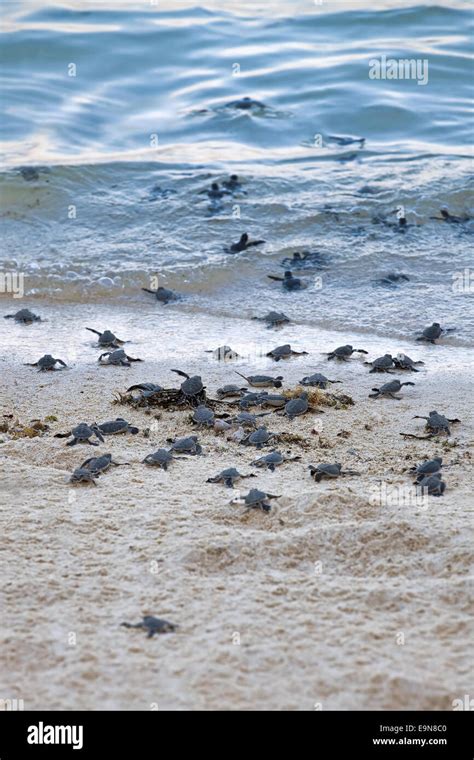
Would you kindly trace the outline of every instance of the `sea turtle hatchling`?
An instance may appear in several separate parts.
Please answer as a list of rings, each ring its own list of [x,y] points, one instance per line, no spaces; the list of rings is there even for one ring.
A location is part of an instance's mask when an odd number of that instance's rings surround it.
[[[125,393],[130,393],[136,390],[140,392],[140,398],[144,399],[148,399],[154,396],[159,394],[163,389],[160,385],[152,383],[141,383],[130,386]]]
[[[60,359],[56,359],[51,355],[45,355],[36,362],[34,363],[26,363],[25,366],[38,367],[40,372],[43,371],[57,371],[64,368],[67,368],[67,364]],[[57,364],[63,365],[60,368],[56,367]]]
[[[312,465],[309,465],[310,474],[316,482],[320,482],[324,478],[333,479],[338,477],[347,475],[350,476],[358,476],[360,473],[350,470],[343,471],[340,463],[323,463],[316,466]]]
[[[422,463],[411,468],[410,471],[416,475],[415,484],[425,477],[439,472],[442,466],[442,457],[436,457],[436,458],[422,462]]]
[[[114,333],[109,330],[106,330],[102,332],[87,327],[85,329],[97,335],[98,337],[98,346],[105,348],[119,348],[126,342],[119,339]]]
[[[282,312],[270,311],[262,317],[252,317],[253,320],[263,321],[267,323],[267,328],[269,329],[274,327],[278,327],[286,323],[289,323],[290,321],[289,317]]]
[[[303,378],[299,381],[301,385],[314,387],[322,389],[326,389],[328,384],[329,383],[333,384],[337,383],[341,383],[343,381],[332,380],[328,379],[324,374],[318,373],[314,373],[313,375],[307,376]]]
[[[122,622],[121,626],[128,628],[133,628],[142,629],[147,631],[147,638],[151,638],[156,634],[161,634],[173,632],[176,630],[177,626],[164,619],[161,619],[150,615],[144,616],[141,622],[136,624],[132,624],[127,622]]]
[[[281,497],[261,491],[258,489],[251,489],[242,501],[242,499],[238,498],[231,500],[230,504],[243,504],[246,508],[246,513],[252,509],[259,509],[267,513],[271,511],[271,507],[270,500],[279,498]]]
[[[254,375],[246,376],[241,373],[237,371],[236,372],[239,376],[246,380],[249,385],[255,387],[270,387],[281,388],[282,386],[283,377],[281,376],[274,377],[266,375]]]
[[[216,393],[218,398],[221,399],[228,397],[232,397],[241,396],[246,390],[246,388],[242,388],[235,384],[227,384],[217,389]]]
[[[286,404],[288,400],[286,396],[282,394],[272,394],[266,393],[261,395],[258,405],[263,408],[267,407],[271,407],[279,409],[283,408]]]
[[[263,398],[268,396],[268,392],[264,391],[258,393],[254,392],[245,393],[239,400],[239,407],[245,410],[252,406],[256,406],[260,405]]]
[[[28,309],[24,308],[13,314],[5,315],[4,319],[14,319],[18,323],[27,325],[36,322],[41,322],[42,320],[39,316],[35,314]]]
[[[259,449],[260,449],[274,438],[276,437],[276,434],[269,432],[264,425],[253,432],[249,433],[246,437],[242,439],[241,444],[244,445],[252,445]]]
[[[441,478],[441,473],[437,472],[423,478],[416,483],[416,487],[421,490],[422,493],[434,496],[441,496],[444,492],[446,488],[446,483]]]
[[[101,442],[105,442],[101,432],[96,424],[92,425],[85,423],[80,423],[67,433],[58,433],[53,437],[60,438],[67,438],[72,436],[73,440],[65,444],[68,446],[73,446],[79,443],[89,444],[95,446],[99,445],[99,444],[90,440],[95,435]]]
[[[327,355],[328,360],[336,359],[344,361],[348,361],[353,353],[357,353],[368,354],[368,352],[362,349],[353,349],[352,345],[346,344],[348,345],[341,346],[330,352]]]
[[[283,359],[288,359],[292,356],[298,355],[306,355],[309,353],[305,351],[298,352],[292,349],[290,344],[284,344],[284,345],[276,347],[266,354],[267,357],[270,357],[276,361],[279,361]]]
[[[232,244],[227,248],[225,250],[230,253],[237,253],[242,252],[248,249],[248,248],[258,246],[263,244],[267,241],[261,239],[259,240],[250,240],[248,233],[243,233],[240,238],[238,242]]]
[[[166,305],[170,302],[178,299],[178,295],[173,291],[162,286],[159,286],[156,290],[152,290],[147,288],[142,288],[142,290],[155,296],[156,300]]]
[[[230,488],[234,488],[234,483],[242,479],[252,477],[257,477],[252,473],[245,475],[240,473],[235,467],[231,467],[221,471],[218,475],[208,478],[206,482],[211,483],[224,483],[224,485]]]
[[[156,451],[152,453],[147,455],[141,462],[150,466],[155,466],[160,468],[166,471],[170,463],[177,458],[172,455],[171,451],[165,448],[161,448]]]
[[[139,434],[139,429],[133,426],[124,419],[122,418],[116,418],[115,420],[107,422],[98,424],[98,427],[101,433],[106,436],[126,433],[130,433],[134,435]]]
[[[120,463],[113,461],[112,454],[108,453],[98,457],[91,457],[84,461],[80,466],[79,470],[89,470],[95,477],[108,470],[112,466],[129,466],[129,463]]]
[[[284,412],[289,419],[292,420],[296,417],[304,414],[309,410],[308,396],[308,392],[302,392],[299,397],[290,399],[285,405]]]
[[[445,331],[440,325],[440,324],[436,322],[431,325],[427,327],[423,330],[422,334],[415,339],[418,341],[422,341],[434,344],[436,340],[440,338]]]
[[[379,388],[372,388],[373,393],[369,394],[369,398],[389,397],[396,400],[400,400],[402,398],[393,394],[398,393],[403,386],[413,386],[416,384],[410,381],[401,383],[398,379],[389,382],[383,385]]]
[[[386,354],[383,356],[377,358],[371,362],[365,361],[364,364],[372,367],[369,373],[384,372],[389,372],[395,368],[395,364],[393,358],[391,354]]]
[[[221,361],[231,361],[240,358],[240,355],[229,346],[228,345],[224,345],[212,350],[206,350],[205,353],[212,353],[214,359]]]
[[[422,419],[426,420],[426,429],[430,436],[441,434],[447,434],[448,436],[451,434],[449,425],[451,424],[460,422],[460,420],[456,418],[452,419],[447,418],[443,415],[439,413],[435,410],[429,412],[429,417],[417,415],[415,415],[413,419]]]
[[[241,412],[230,420],[230,422],[245,427],[250,427],[256,429],[258,424],[259,418],[273,414],[270,412],[265,412],[254,414],[245,411],[241,411]]]
[[[304,289],[308,286],[299,278],[294,277],[294,276],[290,270],[284,271],[284,277],[273,275],[267,275],[268,278],[282,283],[282,289],[292,292]]]
[[[115,350],[102,353],[99,357],[98,362],[102,364],[117,366],[123,366],[130,367],[132,362],[142,362],[143,360],[139,358],[134,358],[127,355],[123,349],[117,349]]]
[[[416,368],[417,365],[424,365],[424,361],[415,361],[405,354],[399,353],[393,360],[395,365],[397,369],[402,370],[407,370],[415,372],[419,372]]]
[[[251,465],[262,468],[266,468],[272,472],[276,469],[274,468],[288,461],[294,461],[299,460],[302,458],[299,456],[288,457],[284,455],[279,451],[275,450],[251,462]]]
[[[98,476],[98,473],[93,472],[89,469],[80,467],[74,470],[70,477],[69,482],[72,483],[91,483],[95,486],[97,486],[95,480]]]
[[[192,455],[198,455],[202,454],[202,448],[198,441],[198,436],[189,436],[187,437],[179,438],[174,440],[172,439],[167,439],[167,442],[172,444],[170,449],[178,453],[182,453]]]
[[[208,407],[204,405],[199,405],[194,411],[191,417],[191,421],[199,427],[205,426],[212,427],[214,423],[215,417],[214,411]]]
[[[193,376],[190,376],[186,373],[180,370],[172,369],[171,371],[185,378],[184,382],[179,386],[185,398],[189,398],[198,399],[203,393],[205,389],[201,377],[197,375]]]

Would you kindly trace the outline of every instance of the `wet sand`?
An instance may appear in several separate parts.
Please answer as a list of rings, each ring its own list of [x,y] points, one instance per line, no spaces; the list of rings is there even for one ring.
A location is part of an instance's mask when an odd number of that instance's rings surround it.
[[[1,358],[1,414],[12,413],[22,421],[56,415],[50,431],[40,438],[13,440],[0,433],[2,507],[0,513],[3,627],[0,636],[0,697],[24,699],[25,709],[297,710],[332,709],[452,709],[452,701],[471,691],[472,623],[469,612],[472,589],[472,484],[468,474],[472,436],[471,375],[454,360],[449,346],[388,345],[368,336],[351,336],[375,357],[387,350],[403,350],[427,363],[422,373],[402,375],[417,386],[403,389],[403,401],[367,399],[370,389],[390,378],[369,373],[360,358],[343,365],[326,362],[320,351],[345,343],[347,335],[327,346],[328,336],[298,332],[294,325],[274,333],[259,325],[252,337],[266,347],[289,342],[311,354],[276,364],[262,358],[223,365],[202,352],[228,341],[240,352],[245,341],[241,323],[226,322],[226,338],[216,341],[223,325],[180,314],[182,332],[178,335],[172,313],[125,349],[148,360],[131,368],[97,367],[92,335],[79,333],[85,325],[114,328],[121,337],[132,337],[133,316],[90,322],[94,307],[83,307],[55,334],[52,321],[26,329],[8,323],[1,336],[11,341],[11,355]],[[265,418],[271,431],[297,433],[307,439],[307,446],[282,444],[277,447],[303,457],[270,473],[249,466],[259,453],[204,430],[198,433],[205,455],[173,463],[167,473],[140,464],[145,455],[164,445],[167,437],[193,433],[188,411],[162,412],[159,421],[141,411],[111,404],[115,392],[142,380],[177,387],[180,380],[169,370],[176,365],[192,374],[200,371],[212,397],[223,382],[237,382],[230,369],[268,371],[283,375],[288,389],[312,369],[344,381],[331,390],[352,395],[355,406],[289,421],[277,415]],[[412,483],[404,469],[436,454],[445,458],[446,495],[423,504],[379,503],[374,496],[382,481],[388,488]],[[70,448],[53,436],[84,420],[102,422],[122,415],[142,430],[151,426],[150,436],[109,437],[97,448],[81,445]],[[232,464],[258,476],[242,484],[282,495],[269,514],[228,505],[236,492],[204,481]],[[68,485],[67,477],[87,456],[108,452],[132,466],[113,469],[101,476],[97,487]],[[461,419],[449,439],[404,440],[399,432],[423,433],[423,422],[411,418],[433,409]],[[159,615],[179,625],[179,632],[147,639],[143,631],[120,628],[121,621],[138,622],[143,614]],[[338,461],[363,475],[317,484],[309,477],[307,465]],[[42,346],[61,358],[72,359],[72,370],[41,374],[21,363],[39,358]]]

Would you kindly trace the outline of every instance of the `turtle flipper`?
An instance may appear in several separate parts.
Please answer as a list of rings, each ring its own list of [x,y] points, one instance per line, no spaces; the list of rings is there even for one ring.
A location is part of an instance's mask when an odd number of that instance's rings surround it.
[[[85,329],[94,333],[95,333],[95,334],[100,336],[101,334],[100,332],[94,329],[90,328],[88,328],[86,327]]]
[[[281,282],[285,279],[279,276],[271,275],[267,275],[268,278],[273,280],[276,281],[281,281]]]
[[[171,370],[171,371],[187,379],[189,379],[190,376],[186,373],[180,370],[172,369]]]
[[[150,290],[152,289],[144,288],[142,287],[141,289],[146,292],[151,294],[156,295],[156,291]]]

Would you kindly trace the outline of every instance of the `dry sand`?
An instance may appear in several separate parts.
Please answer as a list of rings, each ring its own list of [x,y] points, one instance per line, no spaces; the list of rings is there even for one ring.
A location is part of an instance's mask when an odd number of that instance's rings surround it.
[[[269,514],[229,505],[233,491],[204,481],[228,465],[249,473],[256,452],[206,430],[199,433],[205,455],[172,464],[168,472],[145,467],[140,459],[164,444],[166,437],[191,433],[188,412],[164,412],[146,439],[143,435],[109,438],[97,449],[86,446],[67,447],[52,435],[84,420],[101,422],[121,414],[142,429],[155,421],[141,410],[112,406],[113,392],[135,382],[152,380],[176,386],[177,378],[169,371],[178,361],[171,350],[130,370],[84,364],[62,373],[40,373],[4,357],[2,364],[2,413],[12,413],[23,421],[52,414],[59,418],[42,438],[14,440],[0,434],[1,504],[2,629],[0,636],[0,697],[23,699],[26,709],[298,710],[331,709],[452,709],[452,700],[472,692],[472,621],[469,616],[473,505],[469,445],[472,440],[471,375],[459,373],[454,393],[452,367],[405,377],[418,385],[404,389],[402,401],[367,399],[370,388],[389,377],[369,374],[358,358],[343,366],[303,357],[264,367],[285,376],[285,387],[291,387],[315,365],[345,381],[332,389],[351,394],[357,404],[346,410],[325,409],[325,415],[310,415],[292,422],[275,415],[267,419],[270,430],[295,432],[308,438],[308,447],[281,445],[303,459],[244,482],[282,496]],[[411,481],[403,469],[439,453],[448,465],[446,495],[425,505],[379,504],[372,497],[380,482],[405,488]],[[77,465],[98,451],[111,451],[117,461],[133,463],[102,475],[97,487],[68,485],[64,480]],[[422,433],[423,423],[411,417],[435,409],[462,420],[448,441],[403,440],[399,431]],[[190,361],[178,365],[192,373],[201,370],[211,394],[232,374],[220,362],[200,363],[201,351],[192,349]],[[164,617],[179,625],[179,632],[147,639],[143,631],[120,628],[121,621],[138,622],[143,613]],[[363,476],[316,484],[309,478],[307,465],[338,460]],[[271,345],[285,343],[288,335],[261,330]],[[409,354],[429,359],[431,349],[412,345]],[[319,435],[310,433],[315,423],[323,425]],[[128,348],[130,354],[144,354],[145,348]],[[239,362],[239,372],[253,365]],[[371,356],[381,354],[372,342]]]

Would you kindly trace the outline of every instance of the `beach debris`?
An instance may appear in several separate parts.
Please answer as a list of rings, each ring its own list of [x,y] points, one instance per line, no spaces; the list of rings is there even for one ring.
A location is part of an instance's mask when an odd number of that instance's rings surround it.
[[[217,389],[216,394],[220,400],[227,397],[232,397],[241,396],[246,390],[246,388],[242,388],[234,384],[227,384]]]
[[[178,458],[173,456],[170,450],[163,448],[161,448],[156,451],[152,453],[147,455],[141,462],[151,466],[155,466],[160,468],[166,471],[169,463]]]
[[[0,423],[0,433],[8,433],[9,438],[14,439],[12,440],[23,438],[34,438],[42,435],[50,429],[47,423],[56,420],[47,416],[44,421],[35,418],[26,424],[21,423],[18,418],[13,419],[13,415],[3,415],[3,419]]]
[[[266,354],[267,357],[270,357],[276,361],[279,361],[283,359],[288,359],[292,356],[308,355],[308,351],[301,351],[299,352],[292,349],[290,344],[284,344],[284,345],[276,347]]]
[[[251,462],[251,465],[261,468],[266,468],[272,472],[274,471],[276,466],[283,464],[284,462],[300,460],[301,456],[286,456],[277,450],[275,450]]]
[[[52,355],[45,355],[36,362],[34,363],[26,363],[25,366],[38,367],[40,372],[43,371],[58,371],[64,368],[67,368],[67,364],[63,360],[54,358]],[[56,367],[57,363],[61,365],[61,367]]]
[[[377,358],[371,362],[365,361],[364,364],[372,367],[369,373],[384,372],[389,372],[396,367],[393,358],[391,354],[385,354],[384,356]]]
[[[103,423],[98,424],[98,427],[103,436],[120,434],[129,433],[134,435],[139,433],[139,429],[133,426],[128,422],[124,419],[119,417],[114,420]]]
[[[194,411],[191,417],[191,421],[199,427],[203,426],[212,427],[214,423],[215,419],[215,415],[213,410],[208,407],[204,405],[199,405]]]
[[[267,513],[271,511],[271,507],[270,500],[280,498],[280,496],[267,493],[255,488],[250,490],[244,498],[240,497],[233,499],[230,503],[231,505],[242,504],[246,507],[246,513],[252,509],[259,509]]]
[[[156,300],[166,305],[170,302],[178,299],[179,295],[170,289],[166,288],[160,285],[156,290],[141,287],[142,291],[149,293],[155,296]]]
[[[424,365],[424,361],[415,361],[413,360],[405,354],[399,353],[393,360],[395,365],[397,369],[413,371],[414,372],[418,372],[415,365]]]
[[[281,281],[283,290],[291,291],[295,291],[307,288],[307,285],[299,278],[294,277],[291,270],[286,270],[283,277],[275,275],[267,275],[268,278],[275,281]]]
[[[275,433],[270,433],[264,425],[253,432],[246,435],[240,442],[243,445],[254,445],[258,450],[271,441],[272,439],[277,437]]]
[[[126,342],[119,339],[114,333],[109,330],[106,330],[102,332],[96,330],[92,328],[84,328],[91,332],[96,334],[98,337],[98,346],[105,348],[119,348]]]
[[[267,328],[269,329],[275,327],[277,327],[290,322],[290,319],[283,312],[271,311],[262,317],[252,317],[253,320],[263,321],[267,323]]]
[[[415,482],[416,484],[420,481],[426,476],[434,474],[440,471],[442,464],[442,457],[437,457],[431,460],[427,460],[418,465],[414,466],[410,468],[410,472],[414,473],[416,477]]]
[[[236,371],[238,375],[247,381],[250,386],[259,387],[270,387],[281,388],[282,386],[283,377],[281,376],[274,377],[266,375],[254,375],[246,376],[241,373]]]
[[[413,386],[416,384],[410,381],[401,383],[398,379],[389,382],[383,385],[379,388],[372,388],[373,393],[369,394],[369,398],[389,397],[396,400],[400,400],[401,397],[393,395],[400,391],[403,386]]]
[[[161,634],[173,632],[179,627],[165,619],[161,619],[153,616],[148,615],[143,617],[142,621],[136,624],[132,624],[127,622],[122,622],[120,625],[127,628],[132,628],[147,630],[147,638],[151,638],[156,634]]]
[[[315,373],[309,376],[305,376],[302,380],[299,381],[301,385],[305,386],[309,386],[322,389],[326,389],[329,382],[331,384],[342,383],[342,381],[332,380],[328,379],[324,374],[319,373]]]
[[[94,436],[100,440],[98,441],[105,442],[101,432],[96,424],[90,425],[86,423],[80,423],[67,433],[56,433],[54,437],[57,438],[67,438],[72,436],[73,440],[65,444],[68,446],[73,446],[79,443],[89,444],[95,446],[99,445],[99,444],[90,440]]]
[[[43,321],[40,316],[36,315],[27,308],[23,308],[14,314],[5,315],[4,319],[14,319],[18,323],[27,325],[31,324],[35,322],[39,322]]]
[[[342,476],[360,476],[359,472],[348,470],[343,471],[340,463],[323,463],[316,466],[312,465],[309,465],[310,474],[316,482],[320,482],[324,478],[333,479]]]
[[[229,248],[224,249],[229,253],[238,253],[247,250],[248,248],[258,246],[264,244],[266,241],[262,239],[258,240],[250,240],[248,233],[243,233],[240,238],[238,242],[231,244]]]
[[[167,442],[172,444],[171,446],[171,450],[179,453],[183,453],[191,455],[202,455],[202,448],[198,441],[198,436],[190,436],[186,437],[174,439],[168,437]]]
[[[217,475],[213,477],[208,478],[206,482],[211,483],[224,483],[225,487],[234,488],[234,483],[242,479],[253,477],[257,477],[252,473],[245,475],[240,473],[235,467],[231,467],[223,470]]]
[[[443,333],[447,331],[440,327],[440,324],[436,322],[431,325],[425,328],[420,336],[415,339],[418,341],[422,341],[434,344],[436,340],[440,338]]]
[[[227,440],[237,443],[241,443],[246,436],[247,435],[244,429],[244,427],[240,426],[235,430],[230,433],[227,437]]]
[[[100,355],[98,361],[100,364],[118,366],[123,366],[130,367],[132,362],[142,362],[143,360],[139,358],[134,358],[127,355],[123,349],[117,349],[117,350],[105,352]]]
[[[417,489],[420,489],[423,494],[427,493],[428,495],[441,496],[444,492],[446,488],[446,483],[440,479],[442,476],[440,472],[435,473],[425,477],[416,483]]]
[[[348,345],[341,346],[332,351],[327,353],[328,361],[335,358],[339,360],[346,361],[351,357],[353,353],[357,353],[368,354],[368,352],[362,349],[353,349],[352,345],[346,344]]]

